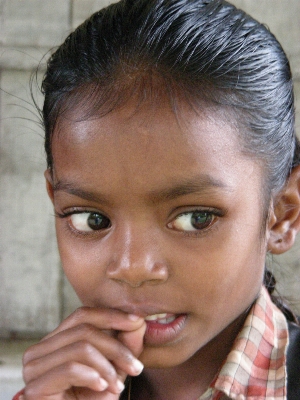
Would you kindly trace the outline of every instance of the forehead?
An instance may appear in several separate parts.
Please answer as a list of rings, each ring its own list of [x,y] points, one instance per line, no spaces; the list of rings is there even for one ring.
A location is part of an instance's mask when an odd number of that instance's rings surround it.
[[[191,143],[210,140],[214,142],[215,149],[225,146],[235,148],[235,151],[239,146],[239,132],[236,119],[230,112],[219,107],[203,103],[197,108],[185,102],[178,102],[174,105],[165,97],[150,99],[140,104],[135,99],[102,116],[97,114],[85,119],[85,112],[81,112],[81,106],[68,113],[66,117],[60,119],[53,136],[53,149],[72,143],[72,147],[76,144],[84,146],[99,138],[104,146],[110,142],[133,143],[137,146],[145,145],[147,150],[156,145],[162,149],[162,144],[181,142],[187,146]],[[184,150],[185,146],[180,149]]]
[[[103,186],[119,188],[134,184],[136,190],[138,186],[155,190],[156,184],[165,185],[170,180],[178,180],[199,174],[210,176],[216,181],[229,181],[239,180],[253,170],[254,162],[243,154],[240,148],[240,143],[236,127],[225,111],[211,107],[193,108],[184,103],[174,112],[169,103],[160,101],[156,104],[146,103],[138,107],[135,102],[128,103],[122,107],[102,117],[95,116],[87,120],[76,120],[73,115],[60,123],[59,130],[53,134],[53,148],[54,170],[58,179],[78,179],[93,180],[98,186],[100,179]]]

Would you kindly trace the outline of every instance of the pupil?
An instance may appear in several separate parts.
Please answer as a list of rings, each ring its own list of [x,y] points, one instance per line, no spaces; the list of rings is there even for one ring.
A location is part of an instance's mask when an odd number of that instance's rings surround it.
[[[194,212],[192,216],[191,222],[194,228],[198,229],[202,229],[210,225],[212,219],[212,215],[205,212]]]
[[[88,225],[91,229],[96,230],[104,229],[109,227],[110,226],[110,222],[109,219],[102,215],[97,213],[91,213],[89,216],[88,221]]]

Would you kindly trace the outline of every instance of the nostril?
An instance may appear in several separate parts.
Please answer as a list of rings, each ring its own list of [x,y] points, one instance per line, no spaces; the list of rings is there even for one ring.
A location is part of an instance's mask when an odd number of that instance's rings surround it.
[[[136,282],[128,281],[124,279],[122,280],[118,280],[120,283],[125,284],[133,288],[138,288],[142,286],[144,282],[142,281]]]
[[[148,265],[143,264],[131,263],[130,265],[122,263],[113,262],[107,267],[106,274],[107,278],[118,282],[126,284],[133,288],[137,288],[145,284],[156,285],[160,284],[164,282],[168,279],[168,270],[167,266],[161,263],[154,263],[152,266],[148,261]]]
[[[157,285],[163,282],[162,281],[162,280],[155,279],[151,280],[147,280],[143,281],[135,282],[129,280],[123,279],[111,279],[121,284],[130,286],[132,288],[139,288],[146,284],[149,285]]]

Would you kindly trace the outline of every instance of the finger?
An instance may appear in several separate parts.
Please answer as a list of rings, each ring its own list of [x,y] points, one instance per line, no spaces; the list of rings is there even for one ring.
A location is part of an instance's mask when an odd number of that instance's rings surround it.
[[[81,340],[90,342],[90,343],[95,345],[100,351],[103,346],[103,341],[105,348],[109,345],[107,342],[108,338],[113,336],[109,331],[99,329],[92,325],[87,323],[84,323],[59,332],[51,336],[49,335],[40,342],[32,346],[26,350],[23,356],[23,364],[25,365],[32,360],[39,358],[55,351],[72,343],[81,341]],[[114,341],[111,341],[112,345],[113,345]]]
[[[60,324],[58,328],[57,328],[46,336],[43,340],[47,339],[53,336],[62,331],[73,327],[81,324],[88,323],[102,330],[112,330],[117,331],[122,330],[128,331],[136,329],[144,323],[143,319],[137,316],[132,314],[128,314],[117,310],[110,309],[106,309],[87,307],[80,307]]]
[[[133,331],[123,331],[119,332],[118,337],[118,338],[127,348],[131,350],[132,354],[138,357],[141,353],[143,349],[144,343],[144,337],[146,330],[146,324],[144,320],[144,323],[137,329]]]
[[[108,381],[110,385],[114,385],[117,378],[115,370],[122,371],[126,374],[137,375],[141,372],[143,367],[128,348],[118,340],[109,336],[92,326],[85,325],[80,327],[76,327],[59,333],[54,337],[49,338],[48,340],[33,346],[32,348],[26,351],[23,361],[24,365],[24,378],[26,382],[31,380],[51,369],[70,360],[81,362],[94,368]]]
[[[39,359],[31,361],[30,363],[25,366],[23,374],[24,380],[27,384],[37,379],[50,371],[60,367],[62,365],[67,365],[70,363],[77,363],[91,368],[96,371],[102,379],[106,382],[106,386],[114,393],[118,393],[118,389],[122,386],[118,379],[119,379],[115,369],[111,363],[100,353],[94,348],[90,344],[81,342],[80,344],[75,343],[64,348],[58,350]]]
[[[121,332],[118,334],[118,338],[125,346],[131,350],[133,354],[137,357],[140,355],[143,349],[143,342],[146,329],[146,324],[144,321],[144,323],[141,327],[134,331],[126,332]],[[134,374],[135,375],[137,375],[142,372],[143,368],[144,368],[143,364],[138,360],[138,364],[136,361],[135,363],[137,371],[139,370],[141,372]],[[126,378],[127,374],[126,374],[122,371],[118,371],[119,376],[122,381],[124,382]],[[133,375],[133,373],[128,372],[129,375]]]
[[[37,379],[30,382],[26,385],[25,392],[25,396],[26,400],[56,400],[65,399],[64,393],[73,387],[85,387],[97,392],[102,392],[106,390],[108,386],[107,384],[95,370],[87,366],[74,362],[69,362],[51,370],[41,376]],[[115,394],[119,394],[122,390],[118,390]]]
[[[67,346],[74,344],[77,348],[79,353],[83,355],[90,352],[90,346],[100,352],[118,368],[119,368],[130,374],[135,375],[141,372],[141,366],[132,353],[121,341],[108,335],[91,325],[87,324],[84,324],[67,330],[60,332],[46,340],[37,344],[26,350],[23,357],[23,365],[26,366],[31,362],[35,360],[38,365],[38,360],[57,351],[61,354],[67,354]]]

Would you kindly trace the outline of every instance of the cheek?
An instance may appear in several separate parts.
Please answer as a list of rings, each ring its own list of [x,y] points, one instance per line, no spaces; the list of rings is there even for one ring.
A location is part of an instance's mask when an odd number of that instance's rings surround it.
[[[226,230],[220,229],[210,238],[192,242],[187,245],[177,246],[173,261],[178,264],[174,271],[177,276],[177,280],[187,293],[193,294],[193,298],[200,302],[204,309],[216,310],[217,309],[223,310],[224,306],[242,311],[253,301],[261,286],[264,268],[265,258],[265,253],[258,234],[257,224],[254,228],[247,231],[239,230],[235,224],[226,224]]]
[[[57,222],[56,228],[58,247],[63,269],[65,274],[78,296],[85,305],[87,305],[88,298],[94,293],[96,289],[105,280],[105,264],[106,256],[105,252],[96,242],[92,243],[91,241],[73,237],[69,232],[66,232],[65,228],[60,226],[59,221]]]

